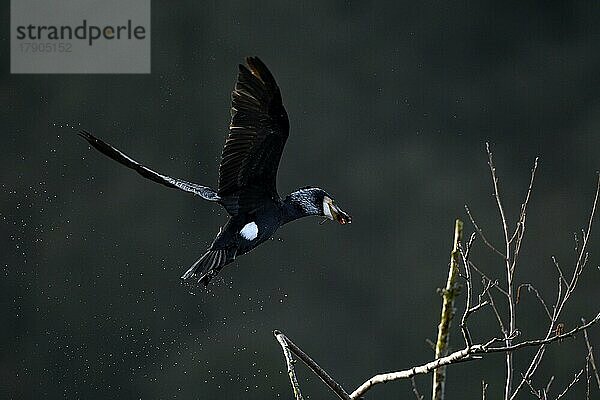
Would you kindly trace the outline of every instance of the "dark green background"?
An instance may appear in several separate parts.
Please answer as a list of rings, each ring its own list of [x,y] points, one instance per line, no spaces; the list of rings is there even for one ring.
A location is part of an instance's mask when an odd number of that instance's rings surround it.
[[[152,3],[152,75],[9,75],[8,2],[2,10],[0,97],[2,101],[1,216],[1,261],[0,398],[133,398],[267,399],[292,397],[280,348],[271,333],[274,328],[286,332],[350,391],[374,373],[405,368],[431,359],[432,352],[424,340],[435,336],[441,301],[435,289],[444,285],[455,217],[463,217],[466,203],[495,243],[501,238],[484,149],[487,140],[493,147],[510,220],[515,219],[526,188],[533,159],[540,155],[540,169],[532,199],[518,282],[533,282],[549,301],[555,298],[556,274],[549,256],[556,255],[567,270],[573,261],[573,233],[585,225],[593,197],[600,153],[600,12],[599,2],[432,2],[228,2],[189,1]],[[85,127],[160,172],[214,186],[220,153],[229,120],[229,98],[239,63],[248,55],[259,55],[276,74],[290,118],[291,130],[279,172],[279,189],[283,195],[303,185],[323,186],[354,217],[352,225],[319,224],[319,219],[305,219],[282,228],[273,239],[226,269],[208,290],[183,288],[178,277],[203,252],[227,217],[220,208],[186,194],[153,184],[89,149],[71,127]],[[479,398],[482,378],[490,383],[490,398],[501,397],[504,361],[501,355],[449,369],[447,399]],[[542,387],[553,373],[556,391],[583,366],[586,349],[580,338],[553,346],[534,385]],[[563,322],[569,327],[598,312],[600,234],[590,240],[591,262]],[[524,296],[519,306],[519,328],[527,339],[542,335],[547,320],[532,296]],[[478,242],[472,260],[493,277],[503,278],[502,262]],[[334,398],[302,365],[298,370],[305,395],[317,399]],[[368,399],[411,398],[410,384],[405,381],[374,389]],[[471,320],[476,341],[500,334],[487,310]],[[518,375],[532,351],[516,355]],[[430,376],[417,379],[422,392],[429,395]],[[600,349],[600,331],[596,326],[589,335]],[[452,332],[454,349],[462,345],[457,331]]]

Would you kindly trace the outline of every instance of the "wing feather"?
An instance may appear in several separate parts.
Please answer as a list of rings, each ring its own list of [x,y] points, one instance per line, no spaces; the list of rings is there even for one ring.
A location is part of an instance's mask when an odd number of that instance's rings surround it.
[[[278,198],[276,187],[276,176],[279,163],[289,131],[289,123],[287,113],[283,105],[279,88],[273,76],[264,63],[256,57],[250,57],[246,59],[248,67],[240,64],[238,77],[232,95],[230,131],[224,146],[219,172],[219,183],[218,194],[229,213],[235,215],[255,209],[266,199]]]
[[[102,153],[116,161],[134,170],[141,175],[146,178],[171,188],[175,188],[198,195],[207,200],[212,201],[218,201],[219,199],[216,192],[211,188],[194,183],[179,179],[170,177],[159,173],[143,165],[111,145],[94,136],[87,131],[81,130],[78,134],[82,137],[93,147]]]

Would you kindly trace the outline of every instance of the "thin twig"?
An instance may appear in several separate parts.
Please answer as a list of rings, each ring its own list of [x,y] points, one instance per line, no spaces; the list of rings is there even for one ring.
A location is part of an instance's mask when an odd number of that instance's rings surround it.
[[[551,256],[552,260],[555,266],[556,267],[562,282],[568,287],[568,283],[557,260],[555,256]]]
[[[496,318],[500,328],[502,332],[505,336],[507,336],[507,332],[504,324],[497,307],[494,301],[491,291],[488,290],[487,293],[490,305]]]
[[[461,319],[460,326],[461,331],[463,335],[464,340],[467,347],[472,344],[472,340],[470,332],[467,325],[467,320],[471,313],[475,312],[480,307],[474,308],[471,307],[472,295],[472,282],[471,271],[470,266],[468,260],[468,252],[472,243],[475,238],[475,233],[473,233],[470,238],[468,243],[467,250],[463,251],[462,247],[459,243],[460,254],[465,268],[465,275],[467,290],[465,309]],[[481,299],[480,299],[478,306],[482,306]]]
[[[484,272],[479,269],[473,262],[469,261],[471,267],[483,278],[484,278],[492,284],[492,286],[505,296],[508,296],[508,292],[501,287],[500,287],[498,282],[497,280],[493,280],[487,276]]]
[[[521,210],[517,226],[513,235],[509,241],[509,245],[516,237],[514,254],[512,260],[512,269],[516,266],[519,256],[524,234],[525,232],[526,224],[527,208],[530,200],[533,187],[539,159],[540,158],[536,157],[531,172],[529,185],[526,194],[525,199],[521,206]]]
[[[552,320],[552,315],[546,303],[543,298],[540,294],[539,292],[532,284],[528,283],[524,283],[524,284],[519,285],[517,289],[517,304],[519,303],[520,297],[520,292],[521,288],[525,287],[528,291],[533,292],[536,296],[540,303],[543,307],[549,319]]]
[[[589,400],[591,388],[591,378],[589,368],[589,361],[585,363],[586,381],[586,400]]]
[[[527,380],[526,383],[529,389],[530,389],[530,393],[535,396],[538,400],[544,400],[544,397],[542,397],[541,391],[534,388],[530,380]]]
[[[556,400],[558,400],[562,398],[579,380],[581,376],[584,372],[586,368],[589,358],[590,357],[587,357],[585,366],[576,374],[575,375],[573,379],[569,384],[556,398]]]
[[[417,387],[415,378],[411,376],[411,380],[412,390],[417,400],[423,400],[424,398],[424,396],[420,394]]]
[[[497,343],[503,342],[506,339],[502,338],[494,337],[490,339],[482,346],[485,348],[489,348],[493,345]]]
[[[488,248],[489,248],[503,259],[506,259],[506,255],[504,254],[493,245],[487,238],[483,232],[483,231],[478,225],[472,215],[468,206],[466,204],[465,206],[465,210],[471,222],[479,235]]]
[[[490,304],[489,301],[485,300],[484,300],[468,310],[468,313],[469,315]]]
[[[589,363],[590,363],[595,376],[598,387],[600,390],[600,375],[597,368],[593,352],[593,348],[590,342],[588,335],[587,330],[584,330],[584,337],[587,349],[588,349],[589,355]],[[587,322],[582,317],[582,323],[583,323]]]
[[[553,376],[555,375],[551,376],[544,390],[545,390],[545,393],[548,393],[553,382],[554,382],[555,376]]]

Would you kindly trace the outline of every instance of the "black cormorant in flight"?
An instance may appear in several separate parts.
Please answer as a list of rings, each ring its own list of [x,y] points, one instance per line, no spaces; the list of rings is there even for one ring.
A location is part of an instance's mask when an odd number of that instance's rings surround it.
[[[236,257],[248,252],[272,236],[279,227],[291,221],[310,215],[324,216],[341,224],[351,223],[351,217],[337,206],[332,197],[320,188],[308,187],[300,189],[281,199],[276,188],[277,169],[288,134],[289,124],[287,113],[283,105],[279,88],[273,76],[264,63],[258,57],[250,57],[246,59],[248,67],[239,64],[239,73],[232,96],[230,131],[224,146],[219,171],[218,190],[160,174],[144,166],[110,145],[85,131],[79,133],[92,146],[115,161],[135,170],[143,176],[161,184],[198,195],[204,199],[222,205],[231,216],[227,224],[218,234],[210,247],[182,276],[183,280],[195,277],[205,285],[226,265],[232,262]]]

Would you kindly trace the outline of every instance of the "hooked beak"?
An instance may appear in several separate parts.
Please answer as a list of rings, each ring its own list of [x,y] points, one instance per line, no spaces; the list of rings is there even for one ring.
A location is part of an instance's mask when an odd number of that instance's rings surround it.
[[[332,202],[328,203],[328,204],[332,219],[343,225],[346,224],[350,224],[352,220],[351,216],[344,211],[339,208],[335,203]]]

